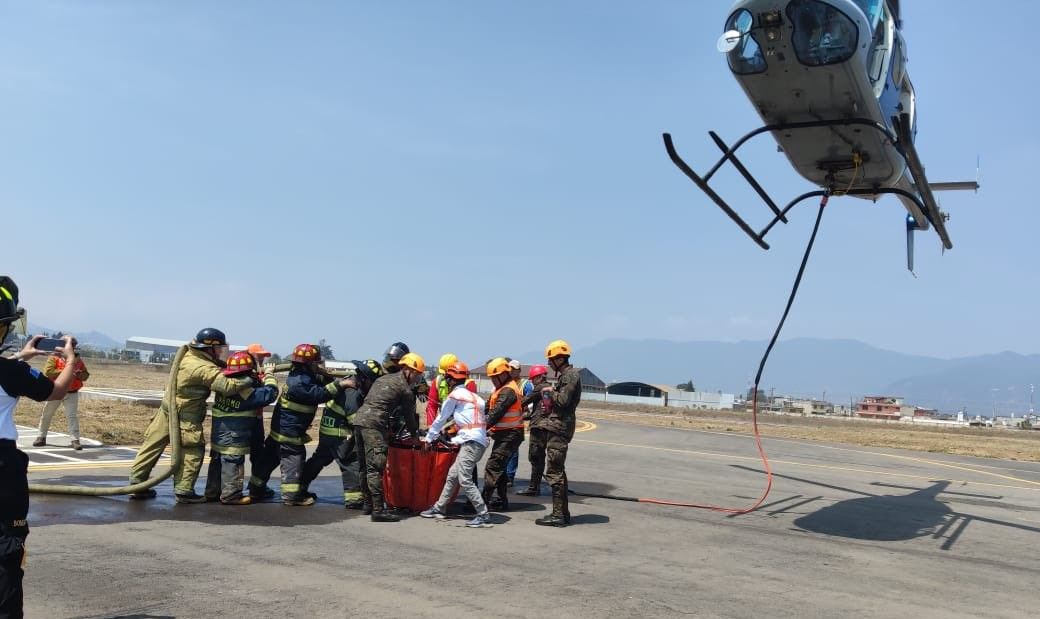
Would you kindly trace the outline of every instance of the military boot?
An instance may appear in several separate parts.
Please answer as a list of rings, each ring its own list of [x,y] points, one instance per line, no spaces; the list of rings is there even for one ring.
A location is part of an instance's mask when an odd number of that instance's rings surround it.
[[[401,517],[395,513],[384,510],[373,510],[370,517],[372,522],[399,522]]]
[[[543,526],[564,527],[569,524],[568,520],[565,516],[564,507],[564,503],[558,492],[554,491],[553,502],[553,510],[551,514],[535,520],[535,524]]]
[[[371,515],[373,512],[373,507],[371,502],[363,502],[362,509],[361,508],[362,515]]]

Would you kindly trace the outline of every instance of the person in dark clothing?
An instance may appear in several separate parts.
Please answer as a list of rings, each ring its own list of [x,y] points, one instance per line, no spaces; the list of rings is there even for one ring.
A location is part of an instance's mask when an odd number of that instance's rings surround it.
[[[263,459],[259,468],[253,472],[250,481],[250,494],[262,491],[275,467],[280,466],[282,478],[281,491],[283,504],[291,506],[309,506],[315,503],[315,496],[303,492],[300,481],[306,453],[305,445],[311,439],[306,433],[312,422],[319,405],[337,396],[341,389],[349,384],[349,379],[333,380],[321,370],[322,359],[318,348],[311,344],[301,344],[296,347],[291,357],[292,366],[284,388],[273,413],[270,432],[265,442]]]
[[[376,360],[358,361],[352,362],[356,369],[355,375],[333,400],[327,403],[320,423],[318,447],[305,464],[301,481],[304,492],[308,492],[309,486],[325,466],[337,461],[341,472],[345,508],[350,509],[362,509],[364,504],[360,488],[360,473],[358,467],[350,465],[357,463],[356,443],[353,424],[355,417],[372,385],[385,371]]]
[[[252,497],[243,496],[243,486],[245,455],[250,453],[257,412],[277,399],[279,391],[277,381],[270,374],[261,380],[256,371],[255,360],[249,352],[242,351],[231,354],[222,372],[225,376],[247,378],[251,381],[251,385],[233,394],[216,393],[211,413],[212,424],[210,458],[205,494],[207,501],[218,501],[227,505],[249,505],[252,501]]]
[[[43,336],[37,336],[30,339],[22,350],[9,358],[0,357],[0,617],[18,619],[23,617],[23,573],[22,565],[25,553],[25,544],[29,531],[27,520],[29,501],[27,474],[28,456],[17,448],[17,431],[14,421],[14,410],[19,398],[25,396],[37,402],[62,400],[69,391],[75,378],[75,353],[72,336],[64,336],[65,346],[59,349],[65,361],[65,366],[53,382],[24,361],[46,353],[34,348]],[[0,344],[6,340],[16,324],[24,325],[25,310],[18,306],[18,289],[14,281],[7,276],[0,276]]]
[[[531,367],[529,374],[530,384],[533,388],[530,393],[524,396],[522,402],[525,420],[532,429],[535,422],[543,413],[543,395],[542,388],[549,385],[547,378],[548,370],[545,365],[536,365]],[[528,459],[531,465],[531,475],[527,488],[515,493],[522,496],[539,496],[541,482],[545,465],[545,459],[544,444],[537,447],[531,442],[528,449]],[[551,398],[546,398],[546,406],[551,409]]]
[[[547,460],[547,465],[544,475],[552,490],[553,504],[552,513],[535,521],[537,525],[562,527],[570,524],[567,479],[565,469],[565,462],[569,443],[573,437],[576,425],[576,412],[581,396],[580,372],[570,364],[571,347],[564,340],[555,340],[547,346],[546,357],[558,376],[556,387],[542,387],[540,392],[547,409],[536,419],[532,419],[530,446],[532,463],[540,453],[544,453]]]
[[[500,357],[491,361],[486,367],[487,374],[492,380],[495,390],[488,402],[486,424],[488,432],[495,441],[485,469],[485,479],[482,497],[492,511],[508,511],[507,485],[508,481],[506,470],[509,459],[518,449],[524,438],[524,427],[520,388],[512,377],[512,373],[507,359]],[[497,489],[498,499],[491,502],[491,496]]]
[[[407,353],[400,359],[398,372],[385,375],[376,380],[354,420],[356,449],[362,474],[361,482],[364,505],[363,513],[370,514],[372,522],[398,522],[399,517],[385,509],[382,478],[386,465],[390,430],[396,418],[403,418],[404,425],[413,436],[418,435],[418,422],[415,387],[422,381],[425,364],[423,358],[414,353]]]
[[[250,435],[250,442],[249,461],[251,470],[255,470],[259,467],[263,457],[265,438],[265,430],[263,416],[263,409],[258,409]],[[273,355],[260,343],[251,343],[246,350],[252,355],[258,371],[262,371],[265,361]],[[276,493],[265,484],[262,488],[255,488],[256,494],[250,493],[251,502],[257,502],[273,498]]]

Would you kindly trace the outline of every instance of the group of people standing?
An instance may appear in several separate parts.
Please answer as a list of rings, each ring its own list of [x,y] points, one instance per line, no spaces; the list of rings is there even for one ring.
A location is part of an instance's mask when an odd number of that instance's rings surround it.
[[[532,366],[528,380],[519,380],[520,363],[500,356],[486,365],[495,390],[486,402],[477,392],[468,367],[452,354],[442,355],[433,384],[426,384],[426,362],[400,341],[390,346],[381,362],[371,359],[353,361],[354,373],[336,377],[326,370],[318,346],[302,343],[293,350],[284,387],[262,365],[269,354],[259,343],[229,355],[226,336],[219,330],[207,327],[198,333],[173,369],[175,390],[165,397],[149,427],[130,471],[131,485],[146,481],[170,440],[170,405],[176,401],[182,455],[174,477],[174,494],[178,503],[220,502],[229,505],[245,505],[275,496],[267,484],[276,467],[281,469],[281,500],[287,506],[310,506],[317,498],[308,488],[323,468],[335,461],[341,470],[345,508],[360,509],[375,522],[396,522],[400,515],[387,507],[382,487],[390,439],[400,432],[420,436],[416,400],[425,396],[428,428],[424,441],[447,440],[460,446],[460,454],[444,491],[453,496],[452,482],[462,486],[476,514],[472,526],[489,524],[488,510],[509,510],[508,491],[527,420],[531,429],[529,456],[532,468],[531,485],[517,494],[537,496],[543,474],[553,491],[553,513],[537,523],[560,527],[569,524],[565,464],[567,446],[573,435],[581,389],[579,372],[569,364],[571,348],[560,339],[547,346],[546,357],[558,380],[552,387],[547,366]],[[211,458],[205,493],[194,492],[205,450],[203,423],[210,391],[215,397],[212,409]],[[325,407],[318,428],[318,446],[307,460],[309,432],[320,405]],[[484,491],[476,491],[476,467],[489,445],[493,441],[485,472]],[[264,436],[262,408],[275,404],[269,432]],[[132,499],[148,499],[157,495],[153,488],[131,494]],[[250,456],[252,472],[247,484],[244,480],[245,457]],[[430,516],[443,516],[447,505],[438,503]]]

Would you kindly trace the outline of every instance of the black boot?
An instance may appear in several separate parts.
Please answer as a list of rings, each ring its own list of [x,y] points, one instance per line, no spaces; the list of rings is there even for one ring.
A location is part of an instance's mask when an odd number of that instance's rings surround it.
[[[362,506],[362,515],[371,515],[373,512],[373,507],[371,502],[364,502]]]
[[[383,510],[378,511],[372,511],[371,516],[371,522],[400,522],[400,516],[394,513]]]
[[[528,486],[530,487],[515,492],[515,494],[522,496],[540,496],[540,489],[535,486]]]
[[[568,520],[565,518],[564,503],[560,496],[560,494],[556,488],[554,488],[553,497],[553,510],[551,514],[535,520],[535,524],[543,526],[564,527],[569,524]]]

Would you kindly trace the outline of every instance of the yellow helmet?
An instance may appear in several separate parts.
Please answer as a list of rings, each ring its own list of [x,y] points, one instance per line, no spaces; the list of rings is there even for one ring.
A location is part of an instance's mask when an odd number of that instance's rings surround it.
[[[417,354],[409,352],[402,357],[397,363],[402,367],[406,367],[420,373],[424,373],[426,368],[423,358]]]
[[[498,357],[488,362],[486,370],[488,377],[493,377],[498,375],[507,374],[511,371],[507,360],[503,357]]]
[[[443,374],[447,371],[447,369],[458,361],[458,359],[456,355],[452,353],[446,353],[440,357],[438,365],[439,372]]]
[[[550,359],[557,356],[569,356],[572,354],[570,345],[564,340],[553,340],[546,348],[546,358]]]

